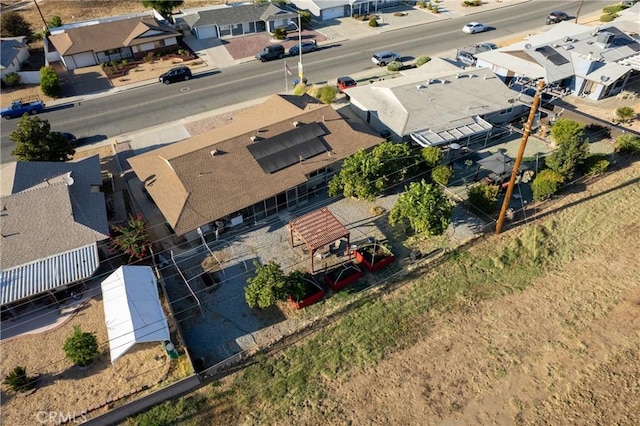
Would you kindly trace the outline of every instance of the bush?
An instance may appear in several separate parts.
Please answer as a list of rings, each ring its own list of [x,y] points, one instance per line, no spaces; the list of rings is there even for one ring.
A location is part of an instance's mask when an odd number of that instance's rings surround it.
[[[629,122],[633,119],[634,119],[636,115],[635,111],[632,107],[626,106],[622,107],[620,107],[615,110],[615,114],[617,119],[621,122],[625,123]]]
[[[618,15],[616,14],[603,14],[600,18],[600,22],[610,22],[614,20]]]
[[[605,6],[602,10],[604,14],[614,15],[618,12],[624,10],[626,7],[620,4],[615,4],[617,5],[613,5]]]
[[[45,95],[54,98],[58,98],[61,94],[61,88],[57,74],[53,67],[49,66],[40,68],[40,87],[42,91]]]
[[[439,184],[446,186],[453,174],[452,168],[448,166],[443,165],[439,165],[432,170],[431,175],[432,179]]]
[[[428,3],[424,1],[420,1],[415,4],[420,8],[426,8]]]
[[[53,15],[49,22],[48,23],[49,27],[51,27],[53,28],[62,26],[63,24],[61,17],[57,15]]]
[[[277,40],[286,40],[287,38],[287,33],[286,28],[282,27],[279,27],[275,29],[273,33],[273,38],[275,38]]]
[[[485,182],[480,183],[470,187],[467,192],[468,194],[468,200],[471,205],[480,211],[490,216],[495,210],[496,204],[498,197],[499,189],[498,185],[492,185]]]
[[[394,61],[388,64],[387,65],[387,70],[392,72],[396,72],[400,70],[403,66],[404,65],[400,62],[398,61]]]
[[[609,168],[610,162],[606,154],[595,154],[589,156],[580,167],[580,171],[585,174],[592,176],[597,175],[603,173]]]
[[[4,377],[3,383],[9,386],[13,391],[18,392],[25,392],[35,387],[36,379],[35,377],[31,377],[27,376],[26,367],[16,366],[9,374]]]
[[[336,97],[337,97],[338,89],[334,86],[325,85],[318,88],[317,93],[315,97],[325,104],[330,104],[335,101]]]
[[[6,75],[4,80],[7,85],[10,86],[16,86],[20,84],[21,80],[20,76],[17,73],[13,72]]]
[[[564,182],[564,177],[559,173],[550,169],[545,169],[538,174],[532,183],[533,199],[536,201],[540,201],[548,198],[558,191],[558,190]]]
[[[431,11],[435,14],[439,13],[439,9],[437,5],[433,5]]]
[[[378,23],[376,19],[370,19],[368,25],[371,27],[378,27]]]
[[[615,148],[615,152],[623,154],[640,154],[640,137],[628,134],[624,134],[617,138]]]
[[[143,60],[144,62],[149,64],[153,62],[155,57],[155,56],[154,52],[148,52],[148,53],[144,55]]]
[[[311,22],[312,18],[310,12],[306,11],[298,11],[301,21],[303,24],[307,24]]]
[[[63,347],[66,357],[70,359],[75,364],[81,366],[87,366],[98,356],[98,345],[96,337],[93,333],[86,332],[82,332],[79,325],[75,325],[73,334],[67,339]]]
[[[248,284],[245,288],[245,299],[250,307],[266,308],[273,305],[278,301],[285,300],[289,290],[287,286],[290,283],[278,263],[271,261],[267,264],[261,265],[254,260],[254,265],[256,268],[256,277],[246,279]]]
[[[430,169],[440,165],[444,157],[444,153],[440,147],[434,146],[428,146],[430,147],[425,147],[421,149],[421,157],[424,159],[426,167]]]
[[[419,57],[418,57],[416,61],[416,66],[420,67],[421,66],[430,61],[432,59],[428,56],[424,55]]]

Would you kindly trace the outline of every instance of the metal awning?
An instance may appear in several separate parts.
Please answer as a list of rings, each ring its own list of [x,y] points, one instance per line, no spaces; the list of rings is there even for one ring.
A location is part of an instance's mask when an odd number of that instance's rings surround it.
[[[457,123],[452,127],[440,130],[435,130],[427,129],[419,132],[411,133],[412,140],[424,147],[444,145],[477,135],[483,134],[489,132],[493,127],[490,123],[478,116],[470,117],[462,122]]]

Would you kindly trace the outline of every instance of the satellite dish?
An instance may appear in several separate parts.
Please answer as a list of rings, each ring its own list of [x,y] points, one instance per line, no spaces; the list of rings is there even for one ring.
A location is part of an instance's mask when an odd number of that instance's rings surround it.
[[[528,50],[532,48],[532,45],[528,43],[526,44],[524,45],[526,46],[524,46],[526,50]]]
[[[69,173],[68,175],[63,178],[63,180],[66,186],[71,186],[74,184],[74,180]]]
[[[605,75],[602,75],[600,78],[601,81],[603,82],[607,82],[609,79],[609,77]]]
[[[452,143],[449,145],[451,149],[456,150],[461,148],[462,147],[458,144],[456,143]]]

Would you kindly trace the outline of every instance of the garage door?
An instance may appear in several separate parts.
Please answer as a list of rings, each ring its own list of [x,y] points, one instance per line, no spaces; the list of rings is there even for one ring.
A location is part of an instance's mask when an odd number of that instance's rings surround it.
[[[331,19],[344,17],[344,10],[345,10],[344,6],[339,6],[341,7],[336,7],[325,9],[322,12],[322,16],[323,20],[327,20]]]
[[[97,65],[97,62],[93,52],[84,52],[82,53],[73,55],[73,61],[75,64],[75,68],[79,68]],[[71,61],[66,61],[69,62]]]
[[[213,25],[209,26],[205,26],[197,27],[197,38],[200,39],[216,38],[217,36],[216,27]]]

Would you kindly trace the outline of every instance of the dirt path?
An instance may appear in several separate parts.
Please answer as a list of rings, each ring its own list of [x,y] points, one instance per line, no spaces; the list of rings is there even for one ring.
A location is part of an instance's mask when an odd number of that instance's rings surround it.
[[[590,187],[590,193],[595,194],[625,182],[634,182],[623,191],[613,191],[583,202],[580,214],[572,209],[562,210],[553,220],[576,221],[576,229],[580,229],[580,223],[601,223],[603,229],[593,234],[593,244],[587,255],[571,261],[562,270],[545,276],[524,292],[480,304],[461,314],[451,314],[435,320],[428,326],[423,340],[411,348],[395,353],[375,367],[356,375],[341,383],[328,383],[324,406],[335,407],[336,420],[356,424],[559,424],[569,421],[578,424],[640,424],[640,275],[638,256],[640,249],[640,186],[634,179],[640,178],[640,162]],[[586,197],[589,191],[565,197],[564,204]]]

